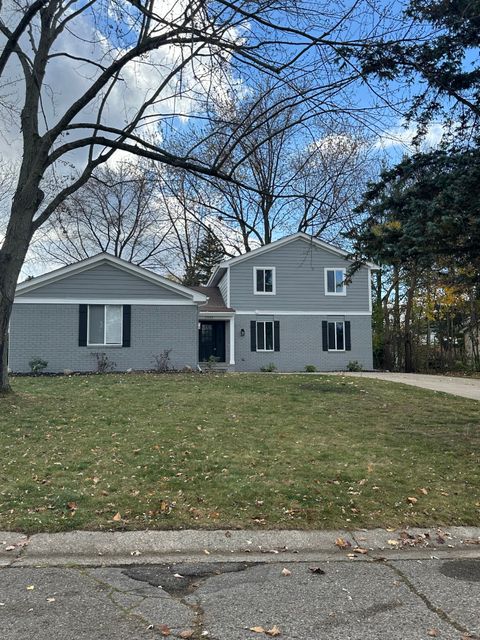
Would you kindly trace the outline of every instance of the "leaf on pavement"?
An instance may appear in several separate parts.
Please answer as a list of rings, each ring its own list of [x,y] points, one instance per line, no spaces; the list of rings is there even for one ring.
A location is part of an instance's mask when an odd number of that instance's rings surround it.
[[[353,548],[353,552],[359,554],[363,555],[368,554],[368,550],[367,548],[359,547],[358,546]]]
[[[249,630],[255,633],[265,633],[265,629],[263,627],[259,626],[253,626],[255,627],[250,627]]]
[[[309,571],[315,574],[324,575],[325,573],[326,572],[319,567],[317,566],[311,566],[313,567],[309,567]]]
[[[171,633],[171,631],[168,625],[166,624],[161,624],[159,628],[160,631],[162,635],[163,636],[165,637],[170,635]]]
[[[283,576],[289,576],[291,575],[291,571],[286,568],[283,568],[281,574]]]
[[[438,637],[439,635],[438,629],[434,628],[432,628],[427,630],[427,635],[431,637]]]
[[[181,632],[180,631],[179,637],[185,640],[187,640],[193,637],[194,633],[194,631],[190,629],[188,629]]]
[[[343,538],[341,537],[340,537],[335,540],[335,544],[338,548],[342,549],[346,549],[351,547],[351,543]]]
[[[271,637],[275,637],[281,635],[281,631],[279,627],[276,625],[275,625],[270,629],[265,631],[265,634],[271,636]]]

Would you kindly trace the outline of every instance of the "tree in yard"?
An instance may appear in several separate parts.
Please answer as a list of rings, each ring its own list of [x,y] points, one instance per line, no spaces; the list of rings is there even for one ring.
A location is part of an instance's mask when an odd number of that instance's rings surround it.
[[[362,222],[348,234],[353,244],[353,252],[358,266],[364,259],[373,259],[385,266],[390,274],[390,284],[383,298],[383,333],[386,345],[384,355],[390,369],[391,361],[389,354],[393,335],[399,338],[399,323],[403,323],[402,339],[404,347],[403,362],[406,370],[414,370],[413,353],[412,318],[418,286],[428,280],[432,289],[434,280],[438,287],[463,287],[473,291],[480,285],[480,226],[478,188],[480,177],[479,150],[463,148],[449,151],[438,150],[406,158],[394,168],[384,171],[376,184],[371,184],[357,210],[363,217]],[[395,302],[393,306],[394,331],[390,322],[392,295]],[[400,311],[400,295],[405,296],[405,304]]]
[[[283,102],[299,101],[311,110],[341,111],[346,107],[352,116],[361,110],[350,107],[345,91],[360,79],[360,71],[344,57],[350,42],[358,49],[370,42],[380,29],[367,3],[357,2],[345,10],[342,2],[312,3],[300,1],[289,4],[276,0],[261,2],[230,2],[226,0],[198,0],[158,3],[148,0],[87,0],[78,4],[69,0],[7,0],[0,5],[0,78],[1,84],[0,108],[8,110],[4,137],[21,160],[0,253],[0,392],[9,389],[7,370],[7,335],[16,284],[32,238],[65,200],[88,182],[94,171],[116,153],[136,155],[194,173],[238,183],[242,157],[232,167],[226,162],[241,141],[231,137],[217,154],[204,157],[196,144],[180,153],[168,142],[171,131],[187,131],[192,119],[222,119],[215,108],[220,94],[233,95],[252,90],[267,75],[284,87]],[[356,25],[354,34],[348,28],[347,19]],[[265,105],[264,110],[279,109],[278,105]]]
[[[404,15],[413,22],[409,39],[388,43],[382,40],[373,41],[369,46],[357,50],[364,74],[371,76],[376,76],[389,83],[393,80],[397,85],[402,77],[414,91],[407,115],[407,120],[416,120],[419,125],[419,133],[423,136],[432,120],[440,118],[453,133],[460,133],[465,141],[469,138],[478,140],[478,123],[480,115],[480,22],[478,2],[470,0],[457,0],[453,3],[442,0],[410,0]]]

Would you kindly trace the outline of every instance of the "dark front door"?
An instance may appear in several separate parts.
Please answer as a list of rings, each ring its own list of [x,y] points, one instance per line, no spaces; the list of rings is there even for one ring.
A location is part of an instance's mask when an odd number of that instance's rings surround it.
[[[200,321],[199,340],[199,362],[206,362],[213,356],[219,362],[225,362],[225,321]]]

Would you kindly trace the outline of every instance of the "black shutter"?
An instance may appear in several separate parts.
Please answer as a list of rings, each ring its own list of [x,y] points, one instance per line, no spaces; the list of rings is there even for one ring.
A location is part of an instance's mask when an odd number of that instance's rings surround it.
[[[123,324],[122,347],[130,347],[131,343],[131,305],[123,305]]]
[[[79,327],[78,346],[83,347],[87,346],[87,323],[88,305],[82,304],[79,307]]]
[[[256,321],[251,321],[250,324],[250,329],[251,347],[251,351],[256,351]]]
[[[323,351],[328,351],[328,322],[326,321],[322,321],[322,347]]]
[[[280,352],[280,322],[278,321],[274,321],[274,351],[278,352],[279,350]]]
[[[345,347],[346,351],[351,351],[351,325],[350,321],[345,321]]]

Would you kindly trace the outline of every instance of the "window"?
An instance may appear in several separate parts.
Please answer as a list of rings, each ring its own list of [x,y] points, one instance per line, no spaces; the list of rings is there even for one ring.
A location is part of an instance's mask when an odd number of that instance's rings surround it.
[[[322,321],[322,335],[323,351],[351,351],[351,321]]]
[[[346,291],[345,280],[346,274],[345,269],[325,269],[325,295],[346,295]]]
[[[122,305],[88,305],[88,345],[95,346],[93,345],[104,346],[111,345],[122,346]]]
[[[266,352],[280,351],[280,325],[279,321],[251,321],[251,351]]]
[[[276,286],[275,279],[275,267],[265,268],[254,267],[254,293],[264,295],[275,295]]]
[[[274,351],[273,332],[274,334],[273,322],[268,321],[266,322],[257,322],[256,326],[257,332],[257,351]]]

